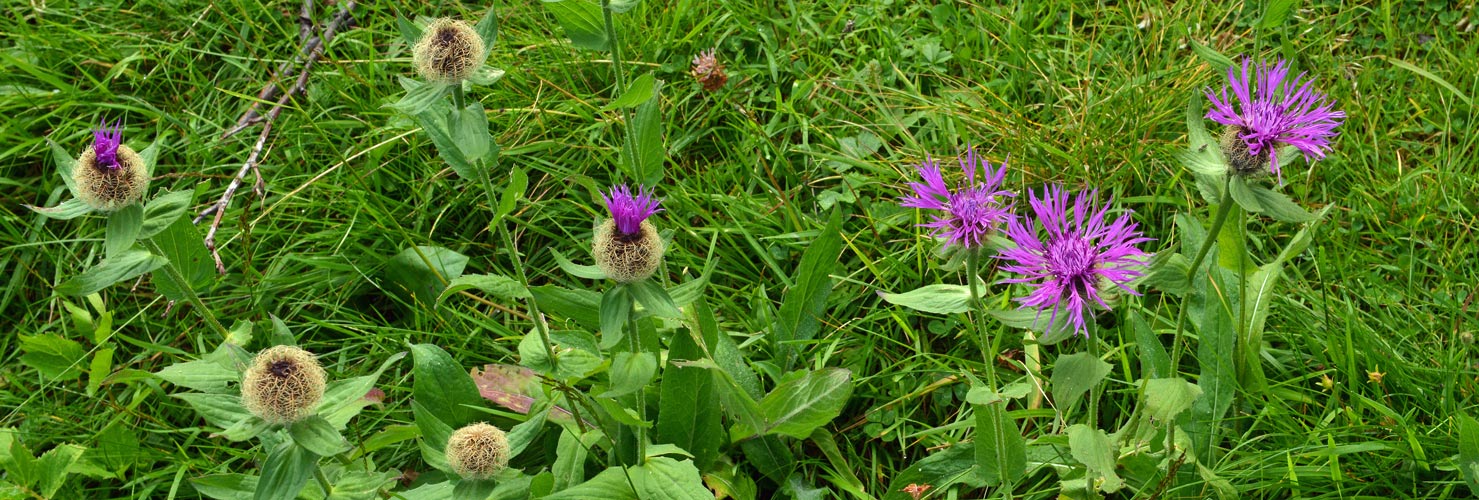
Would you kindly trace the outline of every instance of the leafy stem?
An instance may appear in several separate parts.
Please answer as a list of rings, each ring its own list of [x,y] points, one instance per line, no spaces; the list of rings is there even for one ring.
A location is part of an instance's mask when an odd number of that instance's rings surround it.
[[[170,278],[176,282],[188,301],[202,316],[211,327],[224,338],[229,338],[229,331],[223,326],[206,306],[191,286],[189,282],[177,267],[175,261],[168,260],[162,268]],[[150,238],[141,239],[142,243],[152,254],[161,256],[165,255],[161,247]],[[205,351],[203,345],[198,345],[197,349],[200,353]],[[200,340],[197,336],[196,340],[198,344]]]

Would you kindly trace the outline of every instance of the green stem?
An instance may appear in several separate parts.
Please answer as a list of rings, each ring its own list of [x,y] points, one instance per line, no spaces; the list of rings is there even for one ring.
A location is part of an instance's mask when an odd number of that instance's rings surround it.
[[[1230,193],[1231,175],[1228,175],[1224,184],[1217,211],[1214,217],[1212,225],[1194,259],[1188,269],[1186,279],[1187,285],[1191,286],[1198,270],[1212,246],[1216,244],[1222,227],[1231,213],[1233,202]],[[1187,310],[1189,301],[1183,301],[1177,319],[1175,335],[1173,339],[1174,347],[1170,366],[1172,370],[1177,370],[1185,345],[1183,337]]]
[[[1094,387],[1089,391],[1088,414],[1087,412],[1088,426],[1092,429],[1097,429],[1098,405],[1100,390],[1103,387],[1102,382]],[[1087,339],[1088,343],[1088,353],[1095,358],[1101,358],[1099,340],[1098,335],[1101,329],[1090,321],[1090,334]]]
[[[537,301],[531,292],[526,302],[534,323],[550,360],[552,373],[558,371],[558,360],[552,345],[548,326],[540,311]],[[529,282],[523,266],[521,257],[512,237],[505,224],[499,223],[497,228],[513,260],[516,277],[525,290],[529,290]],[[483,178],[487,179],[486,172]],[[497,209],[495,204],[492,209]]]
[[[315,476],[325,493],[326,498],[332,496],[333,489],[332,485],[327,478],[322,469],[315,464],[313,467]]]
[[[616,83],[616,88],[613,94],[613,99],[624,94],[627,89],[622,54],[614,20],[614,14],[610,6],[610,0],[601,0],[604,26],[610,48]],[[622,107],[620,111],[622,116],[623,125],[624,151],[635,151],[635,140],[631,125],[632,121],[630,111],[627,107]]]
[[[180,289],[185,295],[187,300],[202,316],[211,327],[224,338],[229,338],[229,332],[215,317],[191,287],[189,282],[179,270],[173,261],[169,261],[162,267],[170,278],[180,285]],[[141,241],[148,250],[155,255],[163,256],[165,252],[151,239],[146,238]],[[204,352],[203,346],[196,337],[197,352]]]
[[[628,315],[628,331],[627,336],[629,348],[634,355],[645,352],[640,338],[640,334],[634,302],[632,308]],[[646,455],[645,429],[638,427],[633,429],[636,436],[638,453],[636,459],[636,465],[644,464]],[[647,413],[643,391],[639,389],[633,396],[640,422],[647,422]]]
[[[966,249],[966,277],[971,300],[970,307],[977,317],[969,321],[970,327],[976,335],[983,358],[988,385],[992,390],[996,390],[997,384],[994,369],[994,346],[980,325],[984,310],[978,289],[978,273],[980,254],[974,249]]]
[[[456,111],[460,112],[456,115],[459,116],[461,111],[466,108],[466,98],[461,84],[460,82],[451,85],[451,92],[453,101]]]

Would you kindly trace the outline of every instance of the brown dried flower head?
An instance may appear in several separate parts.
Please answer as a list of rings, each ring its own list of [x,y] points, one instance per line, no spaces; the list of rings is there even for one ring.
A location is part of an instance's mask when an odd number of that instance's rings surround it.
[[[447,18],[441,18],[433,22],[423,33],[421,38],[413,49],[413,64],[418,74],[429,81],[447,84],[456,84],[469,77],[484,60],[484,41],[472,27],[464,21]]]
[[[465,426],[455,431],[449,439],[445,452],[449,466],[462,478],[472,480],[482,480],[491,478],[506,468],[509,460],[509,444],[505,432],[490,424],[480,422]]]
[[[323,397],[327,376],[313,354],[294,346],[278,345],[262,351],[255,357],[251,366],[245,373],[241,385],[243,404],[253,414],[272,424],[289,424],[311,416]]]
[[[705,91],[712,92],[724,86],[727,80],[723,65],[717,60],[716,49],[711,48],[696,55],[693,60],[691,74],[702,86]]]

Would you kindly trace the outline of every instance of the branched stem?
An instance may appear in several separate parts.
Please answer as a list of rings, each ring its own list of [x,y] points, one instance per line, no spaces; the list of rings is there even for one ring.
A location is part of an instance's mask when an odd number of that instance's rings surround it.
[[[212,328],[224,338],[229,337],[229,332],[215,317],[192,288],[189,282],[176,266],[175,262],[171,260],[162,267],[167,275],[180,285],[180,289],[185,295],[187,300],[201,315]],[[163,256],[163,251],[150,237],[141,240],[145,247],[153,254]],[[203,345],[200,345],[199,336],[196,337],[197,347],[198,352],[204,352]]]
[[[1212,246],[1216,244],[1219,232],[1231,213],[1233,202],[1230,193],[1231,176],[1229,174],[1224,184],[1217,211],[1214,217],[1212,225],[1188,270],[1186,278],[1187,285],[1191,286],[1198,270]],[[1186,317],[1189,301],[1184,300],[1178,313],[1175,334],[1173,339],[1174,345],[1170,368],[1176,371],[1185,347],[1183,336]]]

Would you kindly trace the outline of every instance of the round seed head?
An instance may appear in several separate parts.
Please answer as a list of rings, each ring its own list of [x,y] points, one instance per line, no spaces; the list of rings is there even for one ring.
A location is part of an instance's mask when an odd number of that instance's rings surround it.
[[[312,415],[323,396],[326,383],[326,374],[313,354],[294,346],[278,345],[262,351],[255,357],[251,366],[245,373],[241,385],[243,404],[251,413],[272,424],[290,424]]]
[[[482,480],[491,478],[506,468],[509,460],[509,445],[505,432],[495,426],[480,422],[465,426],[455,431],[449,439],[445,452],[449,466],[462,478],[472,480]]]
[[[596,228],[593,244],[593,254],[598,267],[610,278],[620,283],[634,282],[650,277],[662,262],[664,250],[663,243],[654,226],[648,221],[641,221],[638,231],[630,234],[619,231],[615,219],[609,219]]]
[[[464,21],[444,18],[435,21],[424,31],[422,36],[413,49],[413,64],[418,74],[429,81],[450,84],[456,84],[469,77],[484,60],[484,41],[472,27]]]
[[[112,128],[102,125],[94,131],[94,142],[82,152],[72,172],[72,179],[77,187],[79,198],[91,208],[101,211],[114,211],[138,201],[147,190],[149,179],[142,157],[127,145],[122,144],[122,127],[116,124]]]
[[[1227,160],[1231,173],[1244,176],[1251,176],[1271,173],[1269,155],[1254,154],[1242,138],[1245,132],[1241,126],[1226,126],[1219,142],[1223,153]]]

